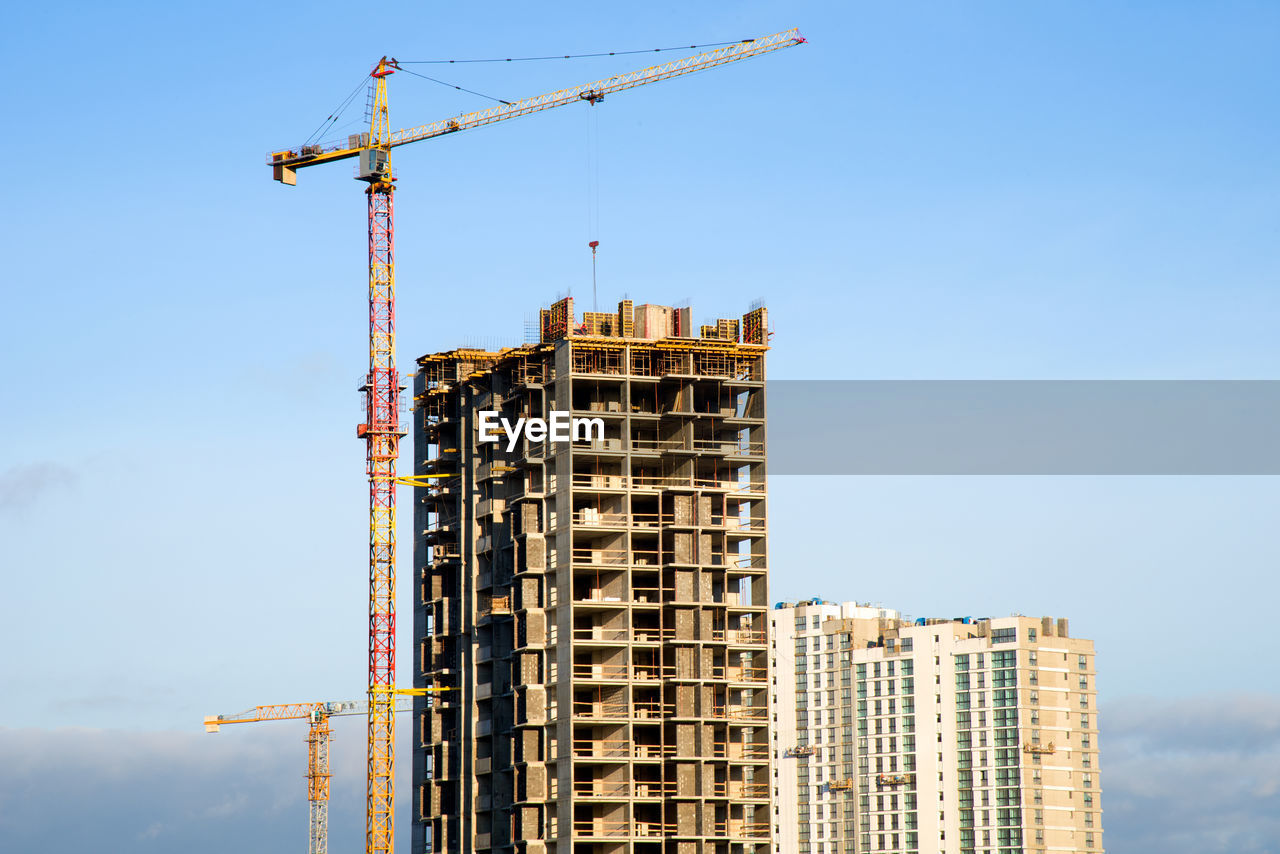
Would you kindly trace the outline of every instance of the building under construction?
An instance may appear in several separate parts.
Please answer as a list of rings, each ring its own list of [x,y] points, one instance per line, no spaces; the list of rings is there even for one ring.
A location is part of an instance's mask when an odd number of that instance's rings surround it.
[[[413,761],[415,801],[414,852],[510,851],[517,854],[769,854],[772,841],[768,688],[764,366],[768,335],[765,308],[694,330],[689,309],[621,302],[616,312],[587,312],[580,322],[568,298],[541,312],[540,343],[495,352],[459,350],[421,357],[415,381],[414,446],[415,488],[416,686],[456,687],[417,709]],[[569,441],[556,441],[525,425],[565,412],[594,426]],[[488,412],[506,419],[497,442],[481,441]]]

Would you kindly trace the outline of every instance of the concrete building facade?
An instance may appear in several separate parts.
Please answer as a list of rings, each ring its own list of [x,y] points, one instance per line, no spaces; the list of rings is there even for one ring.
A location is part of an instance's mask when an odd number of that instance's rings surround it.
[[[780,854],[1041,854],[1102,852],[1101,785],[1098,758],[1095,654],[1092,641],[1069,637],[1066,619],[1020,617],[905,621],[895,611],[815,600],[777,606],[770,614],[771,637],[775,853]]]
[[[765,310],[692,330],[689,310],[621,303],[616,313],[588,312],[579,323],[569,298],[541,312],[541,342],[498,352],[459,350],[421,357],[415,380],[415,471],[428,485],[415,487],[416,685],[456,688],[418,705],[413,750],[414,852],[555,854],[767,854],[772,845],[769,780],[764,358],[768,343]],[[585,433],[570,441],[555,441],[525,427],[556,413],[584,419]],[[482,412],[508,419],[499,443],[480,442]]]

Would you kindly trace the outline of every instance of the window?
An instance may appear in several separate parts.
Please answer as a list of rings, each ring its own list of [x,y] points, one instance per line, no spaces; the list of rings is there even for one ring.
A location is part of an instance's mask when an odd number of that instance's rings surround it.
[[[1016,642],[1016,627],[993,629],[991,635],[991,641],[993,644],[1002,643],[1012,643]]]
[[[900,639],[900,651],[905,653],[913,650],[913,639],[908,637]]]
[[[811,629],[815,630],[819,629],[820,625],[820,616],[815,615],[811,619]]]
[[[1036,642],[1037,638],[1037,632],[1035,628],[1028,628],[1028,642],[1032,643]]]

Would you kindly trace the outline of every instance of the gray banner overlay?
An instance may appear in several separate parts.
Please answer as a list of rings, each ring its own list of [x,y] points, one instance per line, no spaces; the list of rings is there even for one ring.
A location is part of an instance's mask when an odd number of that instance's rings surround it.
[[[768,472],[772,475],[1280,475],[1280,381],[782,381],[767,382]]]

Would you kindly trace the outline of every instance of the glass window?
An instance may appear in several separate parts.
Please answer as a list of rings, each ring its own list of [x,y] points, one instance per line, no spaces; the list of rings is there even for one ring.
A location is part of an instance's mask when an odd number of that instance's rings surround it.
[[[1016,628],[1011,627],[1005,628],[992,629],[991,640],[992,644],[1003,643],[1012,643],[1016,642]]]

